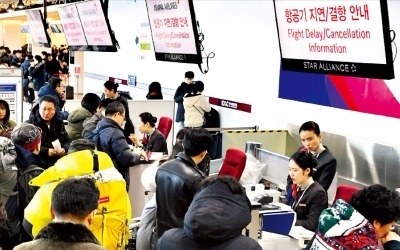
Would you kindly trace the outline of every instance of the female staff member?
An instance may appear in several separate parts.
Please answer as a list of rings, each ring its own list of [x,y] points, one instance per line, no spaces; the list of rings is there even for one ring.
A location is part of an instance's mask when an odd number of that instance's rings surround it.
[[[133,143],[138,147],[144,146],[148,151],[153,152],[162,152],[168,154],[167,144],[164,135],[154,126],[157,121],[157,117],[153,117],[151,113],[145,112],[139,115],[137,124],[139,131],[145,135],[144,140],[140,141],[135,134],[130,137]]]
[[[318,226],[318,218],[323,210],[328,207],[328,198],[326,192],[318,182],[314,182],[312,175],[313,175],[314,168],[317,164],[317,160],[315,158],[310,152],[302,151],[296,151],[291,157],[289,161],[289,175],[293,183],[294,183],[293,192],[294,201],[291,208],[296,212],[297,218],[295,225],[303,227],[311,231],[315,231]]]
[[[327,191],[331,184],[333,180],[336,173],[337,162],[336,159],[331,152],[328,147],[322,144],[322,135],[319,126],[316,122],[312,121],[307,121],[300,126],[299,132],[300,138],[302,142],[303,146],[300,147],[299,150],[303,150],[311,152],[318,160],[313,177],[314,181],[316,181]],[[292,204],[293,200],[290,196],[291,191],[291,187],[293,183],[288,175],[287,182],[287,188],[288,196],[289,204]]]
[[[129,110],[128,103],[125,97],[122,96],[118,94],[117,90],[119,85],[118,84],[111,81],[106,81],[104,84],[104,90],[105,98],[113,99],[119,101],[123,104],[125,111],[125,125],[123,126],[127,140],[128,143],[131,143],[129,139],[128,140],[129,135],[135,133],[135,129],[129,115]]]

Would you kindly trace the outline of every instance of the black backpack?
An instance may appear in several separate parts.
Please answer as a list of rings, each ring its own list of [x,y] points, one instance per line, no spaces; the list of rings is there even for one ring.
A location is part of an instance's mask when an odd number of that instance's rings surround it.
[[[17,183],[18,194],[19,198],[19,209],[22,209],[22,213],[24,212],[23,211],[32,199],[39,187],[30,186],[29,184],[32,179],[40,175],[44,170],[44,169],[40,167],[35,165],[30,165],[32,166],[28,166],[25,170],[19,170],[19,175]]]
[[[220,126],[220,117],[219,112],[215,109],[213,108],[212,107],[210,112],[205,112],[204,115],[204,128],[219,128]]]

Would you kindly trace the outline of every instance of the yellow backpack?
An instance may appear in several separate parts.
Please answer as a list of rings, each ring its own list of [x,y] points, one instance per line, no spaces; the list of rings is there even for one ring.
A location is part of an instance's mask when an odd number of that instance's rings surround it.
[[[124,250],[129,238],[129,227],[128,223],[131,218],[131,208],[129,196],[126,190],[126,183],[122,176],[114,166],[111,160],[105,152],[85,150],[69,154],[63,157],[52,166],[30,182],[30,185],[41,187],[25,210],[25,218],[32,224],[33,228],[32,232],[35,237],[38,231],[51,222],[50,206],[51,194],[58,183],[65,179],[73,177],[77,178],[86,177],[90,177],[96,179],[96,185],[100,192],[100,196],[98,210],[90,225],[90,229],[99,241],[106,249],[113,250]]]
[[[103,246],[108,249],[124,250],[129,238],[129,221],[131,217],[131,212],[127,214],[127,211],[131,211],[131,207],[129,197],[126,191],[126,185],[124,180],[117,170],[121,179],[110,178],[110,173],[106,170],[97,172],[93,175],[96,180],[96,185],[100,192],[100,196],[98,209],[90,227],[91,230]]]

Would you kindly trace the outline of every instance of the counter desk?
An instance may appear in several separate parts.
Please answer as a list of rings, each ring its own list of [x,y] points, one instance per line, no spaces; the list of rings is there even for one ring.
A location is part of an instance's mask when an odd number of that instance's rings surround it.
[[[130,177],[129,196],[132,209],[132,218],[139,217],[141,216],[145,203],[152,198],[154,192],[149,192],[148,198],[145,195],[145,189],[141,181],[142,174],[148,167],[153,166],[158,166],[160,161],[156,160],[148,163],[141,163],[134,166],[130,167],[129,172],[130,170]]]
[[[298,240],[291,237],[272,233],[264,232],[262,232],[262,239],[259,239],[258,242],[263,249],[271,249],[292,250],[298,250],[302,249],[298,243]]]

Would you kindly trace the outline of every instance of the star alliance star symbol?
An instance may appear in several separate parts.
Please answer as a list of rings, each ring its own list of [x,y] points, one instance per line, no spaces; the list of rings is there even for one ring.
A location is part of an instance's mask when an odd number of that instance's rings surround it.
[[[352,63],[351,68],[352,73],[356,72],[357,70],[355,65],[353,64]]]

